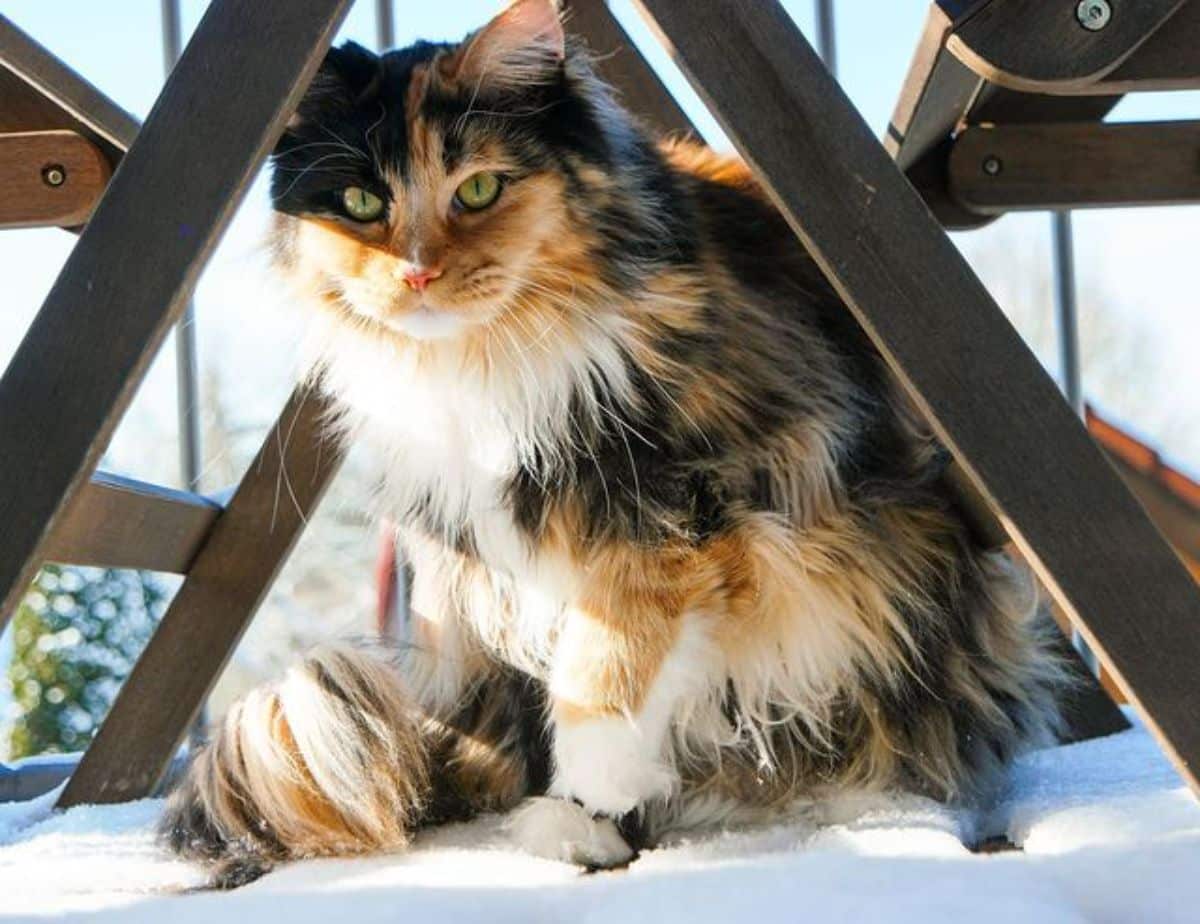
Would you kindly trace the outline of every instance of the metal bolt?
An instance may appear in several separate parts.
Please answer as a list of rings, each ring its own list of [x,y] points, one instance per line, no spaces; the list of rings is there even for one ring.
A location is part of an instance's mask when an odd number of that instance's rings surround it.
[[[984,160],[982,164],[983,172],[989,176],[995,177],[1001,173],[1003,168],[1003,163],[999,158],[993,155],[989,155]]]
[[[1076,9],[1076,18],[1083,27],[1090,31],[1099,31],[1103,29],[1109,24],[1112,14],[1112,9],[1108,0],[1081,0]]]
[[[52,187],[58,187],[64,184],[67,178],[66,170],[63,166],[56,164],[52,164],[45,167],[42,172],[43,181],[48,185]]]

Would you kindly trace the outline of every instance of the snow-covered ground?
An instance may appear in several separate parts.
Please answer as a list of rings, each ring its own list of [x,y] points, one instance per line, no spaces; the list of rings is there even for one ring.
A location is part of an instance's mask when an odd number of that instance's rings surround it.
[[[404,855],[296,863],[233,893],[204,893],[202,872],[163,853],[150,833],[160,804],[150,801],[115,807],[85,807],[51,816],[49,799],[0,807],[0,916],[40,922],[62,916],[90,922],[286,922],[290,924],[433,920],[500,922],[715,921],[991,922],[1200,922],[1200,807],[1144,730],[1031,755],[1014,769],[1011,792],[990,818],[964,820],[933,804],[910,799],[840,810],[847,821],[819,826],[798,822],[647,851],[626,871],[588,875],[571,866],[532,858],[516,851],[496,818],[430,832]],[[987,855],[971,854],[959,840],[968,824],[1011,837],[1024,851]]]

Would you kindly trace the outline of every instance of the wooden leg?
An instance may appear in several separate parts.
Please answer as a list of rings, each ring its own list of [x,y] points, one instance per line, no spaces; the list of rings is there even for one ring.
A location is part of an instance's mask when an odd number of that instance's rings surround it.
[[[59,806],[127,801],[149,795],[167,767],[191,723],[341,462],[341,451],[335,443],[322,443],[321,433],[327,405],[319,395],[299,388],[293,395],[194,562],[184,582],[59,801]]]
[[[777,2],[638,0],[639,4],[837,290],[1035,568],[1064,610],[1079,627],[1194,789],[1200,767],[1200,591],[994,302]]]
[[[201,268],[314,73],[350,0],[291,0],[287,3],[264,3],[259,0],[217,0],[211,6],[0,382],[0,524],[0,629],[7,620],[43,558],[46,539],[88,479],[146,369],[187,300]]]

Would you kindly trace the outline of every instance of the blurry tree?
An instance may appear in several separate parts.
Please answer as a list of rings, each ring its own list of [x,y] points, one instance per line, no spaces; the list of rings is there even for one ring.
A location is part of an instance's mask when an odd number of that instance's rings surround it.
[[[162,613],[167,599],[167,590],[152,573],[46,565],[19,607],[12,624],[13,654],[8,671],[16,713],[10,732],[9,757],[83,750],[106,714]]]

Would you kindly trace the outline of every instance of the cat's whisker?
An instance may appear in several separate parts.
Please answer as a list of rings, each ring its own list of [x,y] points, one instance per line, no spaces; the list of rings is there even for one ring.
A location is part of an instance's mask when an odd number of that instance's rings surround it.
[[[326,154],[301,170],[292,180],[288,186],[280,192],[276,194],[276,198],[285,198],[305,176],[314,171],[316,167],[325,162],[331,160],[336,159],[345,155],[340,153]]]

